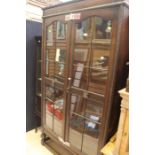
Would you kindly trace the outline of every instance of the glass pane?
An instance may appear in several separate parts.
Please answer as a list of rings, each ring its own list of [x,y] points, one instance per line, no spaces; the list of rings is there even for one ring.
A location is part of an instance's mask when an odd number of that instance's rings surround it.
[[[53,121],[54,117],[53,112],[53,103],[48,101],[46,101],[46,125],[48,128],[53,130]]]
[[[83,139],[82,152],[83,152],[88,155],[97,155],[98,144],[98,140],[100,129],[100,125],[90,121],[86,121],[85,124],[86,124],[85,127],[85,133],[83,135]]]
[[[50,126],[54,133],[55,132],[58,136],[62,137],[63,135],[63,123],[64,115],[63,111],[64,105],[64,92],[62,88],[61,88],[55,83],[54,82],[52,83],[48,81],[46,81],[46,100],[47,112],[46,116],[48,114],[46,121],[48,121],[49,124],[51,121],[51,124],[47,126],[49,127]]]
[[[64,69],[65,65],[62,63],[56,63],[55,70],[55,74],[60,75],[58,76],[63,76],[64,78]]]
[[[99,124],[97,123],[92,122],[94,121],[89,120],[85,120],[85,132],[84,130],[85,134],[86,134],[92,137],[97,138],[99,137]],[[94,117],[92,117],[92,119],[97,119]]]
[[[81,151],[82,143],[82,138],[84,130],[84,125],[85,121],[83,117],[80,117],[84,115],[84,109],[83,105],[84,99],[80,96],[76,94],[71,94],[70,103],[71,103],[70,106],[70,120],[69,137],[69,141],[71,145],[72,145]]]
[[[53,79],[57,80],[61,82],[64,82],[64,78],[65,66],[66,50],[64,49],[57,48],[56,51],[54,49],[48,50],[46,52],[46,76]]]
[[[48,84],[46,86],[46,97],[47,97],[52,100],[54,101],[55,100],[58,98],[58,99],[63,97],[63,91],[60,89],[52,85]]]
[[[54,85],[47,83],[46,84],[45,93],[46,97],[47,97],[52,100],[54,100],[54,96],[55,98],[54,93]]]
[[[65,65],[66,54],[66,50],[64,49],[57,48],[56,50],[55,65],[55,79],[56,77],[58,81],[63,82],[64,80]]]
[[[91,80],[92,80],[96,81],[101,82],[107,79],[108,68],[109,56],[109,51],[107,50],[94,49],[92,54],[93,54],[92,58],[91,73]]]
[[[72,113],[70,120],[69,136],[69,141],[71,145],[72,146],[73,146],[80,150],[81,152],[82,143],[82,139],[84,128],[84,119],[80,117],[73,114]]]
[[[83,107],[84,109],[83,104],[84,99],[80,96],[75,94],[72,94],[71,97],[71,110],[70,108],[71,111],[69,112],[73,113],[71,112],[76,113],[79,115],[84,115],[84,111]]]
[[[67,25],[60,21],[57,21],[57,38],[58,40],[62,40],[66,39],[66,29],[67,27],[65,26]]]
[[[57,48],[56,53],[55,61],[58,62],[65,62],[66,52],[66,50],[64,49]]]
[[[95,17],[95,39],[110,39],[111,37],[112,23],[112,21],[110,20],[104,19],[100,17]]]
[[[87,99],[85,99],[81,96],[74,93],[72,93],[70,97],[70,114],[69,141],[71,145],[72,145],[81,151],[84,152],[89,155],[95,155],[97,154],[98,140],[99,135],[100,125],[103,103],[103,97],[102,97],[95,95],[96,96],[90,95],[91,96]]]
[[[98,141],[99,136],[100,128],[103,106],[104,98],[97,96],[93,95],[95,96],[89,95],[91,96],[86,99],[85,105],[86,103],[85,114],[85,126],[83,135],[83,139],[82,152],[86,153],[88,155],[97,155]]]
[[[62,137],[63,135],[63,121],[64,117],[63,110],[64,102],[64,98],[63,98],[59,96],[60,97],[56,99],[54,103],[54,131],[58,136]]]
[[[54,59],[55,55],[55,50],[46,50],[46,69],[45,67],[46,76],[52,78],[54,75],[54,70],[55,64],[54,66],[54,61],[51,61]]]
[[[47,33],[46,37],[47,43],[46,41],[47,46],[53,46],[53,25],[51,25],[47,27]]]
[[[101,118],[102,114],[103,101],[99,101],[94,99],[95,100],[90,99],[92,100],[88,99],[86,105],[87,105],[86,108],[85,113],[85,117],[89,118],[90,119],[94,119],[94,121],[98,121],[99,122]]]
[[[88,49],[75,49],[74,52],[74,62],[81,62],[85,63],[87,59],[88,53]]]
[[[86,63],[87,65],[88,53],[88,49],[75,49],[74,52],[74,56],[73,71],[73,75],[72,79],[73,79],[72,83],[73,81],[72,85],[75,87],[86,88],[88,79],[88,68],[85,67]]]
[[[90,39],[91,35],[90,37],[91,25],[90,19],[87,19],[81,22],[76,24],[76,41],[81,41]]]

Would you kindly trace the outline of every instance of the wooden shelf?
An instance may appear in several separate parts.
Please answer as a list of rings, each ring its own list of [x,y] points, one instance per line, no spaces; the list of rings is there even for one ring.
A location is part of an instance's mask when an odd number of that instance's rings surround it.
[[[80,117],[86,120],[100,125],[101,123],[93,120],[85,116],[79,114],[75,112],[72,112],[72,114],[76,114],[75,115]]]
[[[90,110],[86,109],[86,113],[90,113],[89,114],[101,117],[103,115],[96,112],[94,112]]]
[[[91,43],[99,44],[103,44],[110,45],[111,44],[111,40],[109,39],[95,39],[91,41],[93,42]]]
[[[77,41],[76,39],[75,43],[78,44],[90,44],[92,42],[87,40]]]
[[[54,103],[54,101],[48,97],[46,97],[46,101],[47,100],[51,102]]]

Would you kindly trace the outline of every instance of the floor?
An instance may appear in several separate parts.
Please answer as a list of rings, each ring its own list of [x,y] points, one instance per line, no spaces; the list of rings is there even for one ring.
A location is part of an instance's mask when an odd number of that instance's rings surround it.
[[[54,150],[53,152],[49,151],[46,147],[41,145],[41,141],[40,134],[41,136],[41,131],[39,128],[36,134],[35,130],[32,130],[26,133],[26,155],[55,155]]]

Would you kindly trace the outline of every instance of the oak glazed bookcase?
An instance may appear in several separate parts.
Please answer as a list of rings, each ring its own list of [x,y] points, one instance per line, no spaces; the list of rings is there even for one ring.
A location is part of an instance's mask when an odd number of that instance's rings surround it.
[[[124,87],[128,73],[125,65],[128,60],[128,4],[124,1],[100,0],[80,0],[48,7],[43,10],[43,33],[42,56],[42,139],[42,144],[54,149],[59,155],[100,155],[100,150],[114,132],[116,131],[119,118],[119,106],[120,98],[117,91]]]

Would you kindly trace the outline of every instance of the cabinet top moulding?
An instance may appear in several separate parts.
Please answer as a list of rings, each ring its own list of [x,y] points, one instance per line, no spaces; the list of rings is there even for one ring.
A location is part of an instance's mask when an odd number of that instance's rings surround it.
[[[78,1],[73,1],[65,3],[60,4],[53,6],[51,6],[43,8],[43,18],[52,17],[52,16],[56,16],[64,14],[74,13],[88,10],[104,8],[112,7],[121,5],[125,5],[125,6],[129,7],[128,1],[126,0],[96,0],[98,1],[94,0],[76,0]],[[67,9],[70,8],[69,10]],[[74,4],[75,2],[75,6]],[[82,5],[82,9],[81,7]]]

